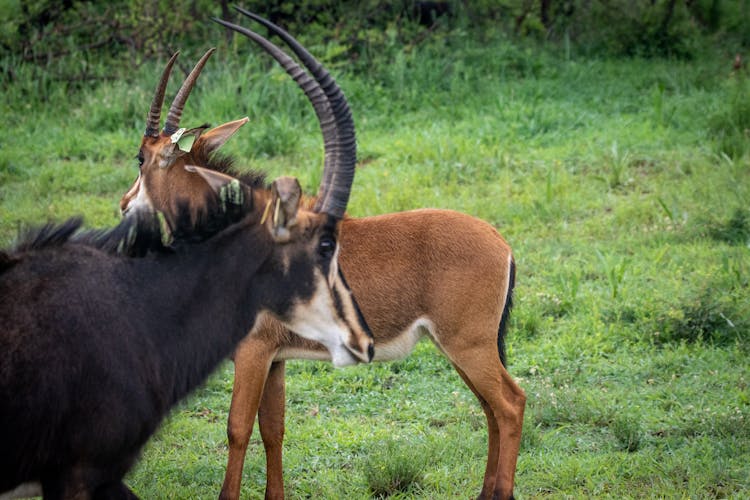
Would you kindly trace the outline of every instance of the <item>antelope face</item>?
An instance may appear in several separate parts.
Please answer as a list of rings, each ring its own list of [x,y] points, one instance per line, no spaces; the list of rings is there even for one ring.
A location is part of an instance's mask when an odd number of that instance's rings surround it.
[[[259,278],[275,286],[265,286],[260,288],[278,290],[279,294],[265,293],[261,300],[275,317],[290,330],[301,336],[322,343],[331,354],[334,365],[343,366],[361,361],[370,362],[373,356],[373,342],[369,329],[360,312],[358,306],[339,269],[338,262],[339,245],[338,238],[340,222],[329,215],[301,210],[289,210],[288,206],[298,204],[301,192],[295,179],[282,178],[276,180],[272,188],[272,198],[265,202],[269,209],[263,222],[277,244],[272,258],[266,261],[259,271]],[[294,290],[294,298],[290,301],[286,296],[289,290]]]
[[[219,126],[209,130],[205,128],[179,129],[172,136],[163,132],[155,136],[144,136],[137,156],[139,172],[137,177],[130,189],[120,199],[120,210],[125,216],[132,210],[147,209],[159,211],[163,213],[172,230],[175,225],[175,214],[180,213],[186,206],[190,213],[191,222],[195,222],[209,209],[206,205],[213,194],[212,184],[225,184],[227,177],[219,173],[213,173],[202,170],[202,174],[196,173],[195,166],[204,167],[208,162],[209,156],[226,142],[249,119],[243,118]],[[209,176],[217,177],[216,182]]]

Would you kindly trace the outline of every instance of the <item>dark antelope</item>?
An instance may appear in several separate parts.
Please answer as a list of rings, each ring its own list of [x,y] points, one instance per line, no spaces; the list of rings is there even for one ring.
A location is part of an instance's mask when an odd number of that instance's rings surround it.
[[[176,239],[170,247],[162,246],[159,220],[149,209],[135,210],[110,232],[78,234],[80,220],[40,229],[23,239],[13,250],[0,253],[0,496],[7,498],[40,490],[46,499],[136,498],[121,480],[170,408],[201,383],[255,326],[271,318],[298,334],[324,344],[344,362],[370,361],[373,342],[352,295],[339,274],[337,261],[339,225],[351,186],[353,166],[337,164],[321,188],[329,200],[314,211],[299,208],[301,189],[295,178],[277,178],[270,190],[253,188],[230,176],[190,166],[191,183],[169,195],[192,202],[199,193],[204,210],[197,227],[188,202],[172,205],[169,213],[176,227],[191,238]],[[182,170],[189,144],[200,133],[176,128],[187,94],[210,52],[203,58],[176,97],[163,130],[159,133],[159,113],[172,60],[159,85],[141,149],[144,169]]]
[[[342,225],[340,264],[371,328],[375,343],[375,360],[385,361],[406,357],[423,335],[429,337],[451,362],[478,399],[487,417],[489,440],[487,464],[480,498],[511,498],[526,396],[505,369],[504,337],[510,311],[515,269],[510,247],[491,225],[467,215],[445,210],[418,210],[364,218],[344,218]],[[271,318],[264,318],[234,352],[235,378],[228,425],[229,457],[221,498],[239,499],[243,464],[256,413],[266,453],[267,465],[266,498],[283,499],[282,456],[285,405],[284,382],[285,359],[333,360],[336,365],[343,364],[322,346],[293,334]],[[313,105],[323,130],[326,167],[340,160],[355,165],[355,131],[342,92],[321,64],[284,30],[249,12],[237,9],[282,38],[311,73],[312,77],[275,45],[254,32],[225,21],[216,21],[252,39],[273,56],[302,88]],[[189,183],[192,174],[174,165],[169,171],[150,165],[141,169],[138,179],[121,201],[123,211],[140,202],[169,214],[175,202],[171,187]],[[245,122],[241,119],[205,132],[196,143],[197,150],[212,147],[220,141],[206,142],[206,136],[227,138]],[[203,168],[222,170],[223,165],[205,161],[205,155],[184,158]],[[197,191],[188,201],[196,214],[203,212],[203,195]],[[319,193],[314,205],[325,203],[325,193]]]

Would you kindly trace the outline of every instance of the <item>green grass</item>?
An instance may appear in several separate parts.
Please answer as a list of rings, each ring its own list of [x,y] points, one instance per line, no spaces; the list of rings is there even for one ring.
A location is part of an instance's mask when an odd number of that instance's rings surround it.
[[[337,66],[336,76],[351,102],[357,126],[360,163],[349,212],[361,216],[428,206],[451,208],[476,215],[494,224],[513,246],[518,264],[516,305],[509,334],[509,369],[529,395],[516,482],[517,498],[744,498],[750,494],[750,213],[750,152],[748,75],[728,74],[729,61],[714,53],[695,61],[570,59],[496,39],[483,44],[458,36],[441,40],[354,75]],[[464,498],[480,491],[486,451],[485,420],[477,402],[444,358],[429,343],[420,343],[412,356],[401,362],[336,370],[323,363],[288,362],[285,482],[289,498],[363,498],[390,495],[395,498]],[[146,65],[122,82],[105,82],[95,88],[68,91],[60,83],[20,81],[3,89],[4,134],[0,142],[0,244],[10,244],[19,226],[84,213],[90,226],[108,226],[117,220],[117,201],[135,176],[135,156],[159,65]],[[301,92],[263,58],[244,57],[235,46],[225,60],[210,62],[185,110],[183,124],[218,123],[248,115],[251,120],[226,147],[246,167],[297,175],[311,192],[320,178],[322,158],[318,126]],[[149,446],[127,482],[144,498],[211,498],[219,494],[226,457],[225,429],[234,369],[228,361],[194,396],[176,409]],[[265,466],[260,439],[255,432],[247,456],[242,496],[262,498]]]

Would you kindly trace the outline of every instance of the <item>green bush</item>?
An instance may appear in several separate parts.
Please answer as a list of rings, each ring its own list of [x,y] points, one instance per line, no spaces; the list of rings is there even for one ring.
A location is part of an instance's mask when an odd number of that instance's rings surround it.
[[[730,159],[736,159],[750,153],[750,87],[747,69],[742,68],[735,73],[727,84],[729,88],[728,99],[720,103],[720,107],[711,117],[709,121],[709,127],[711,134],[716,142],[718,153],[727,155]]]
[[[721,286],[707,286],[693,289],[660,305],[652,318],[651,328],[655,333],[653,337],[657,344],[702,341],[723,345],[730,344],[747,336],[748,320],[748,308],[745,303],[747,288],[727,289]]]
[[[373,447],[364,465],[366,480],[373,498],[385,498],[400,493],[407,493],[419,487],[424,475],[424,471],[428,463],[429,455],[424,448],[424,446],[404,440],[392,439]]]
[[[249,0],[242,5],[282,25],[307,45],[324,47],[316,52],[331,66],[367,72],[375,61],[398,62],[399,55],[436,41],[445,54],[451,51],[450,43],[467,34],[489,40],[502,36],[560,43],[568,55],[577,48],[588,53],[615,55],[692,57],[709,41],[708,36],[739,51],[750,43],[747,27],[750,1],[709,0],[690,2],[671,0],[572,0],[564,2],[540,2],[524,0],[482,0],[474,2],[441,1],[441,15],[418,8],[432,2],[370,0],[363,2],[344,2],[321,0],[299,3],[294,2]],[[78,85],[112,77],[111,69],[101,65],[119,67],[123,76],[146,61],[168,56],[178,49],[189,52],[202,50],[209,45],[224,44],[236,49],[233,35],[208,20],[214,16],[245,23],[244,18],[232,9],[228,1],[195,0],[186,5],[167,1],[130,0],[61,2],[38,0],[20,2],[2,1],[4,21],[0,22],[0,81],[23,79],[15,72],[19,61],[43,67],[47,75]],[[541,69],[527,52],[512,50],[495,58],[505,68],[523,75],[536,73]]]
[[[618,413],[613,420],[610,426],[616,440],[619,448],[628,452],[635,452],[640,448],[643,435],[643,431],[639,416],[635,414],[627,413]]]

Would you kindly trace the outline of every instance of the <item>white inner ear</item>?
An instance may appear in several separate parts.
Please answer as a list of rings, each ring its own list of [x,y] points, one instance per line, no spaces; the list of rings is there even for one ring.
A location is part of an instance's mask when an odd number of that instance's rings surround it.
[[[186,171],[200,175],[216,193],[220,192],[221,188],[235,181],[235,178],[225,174],[208,169],[203,168],[195,165],[185,165],[184,167]]]

